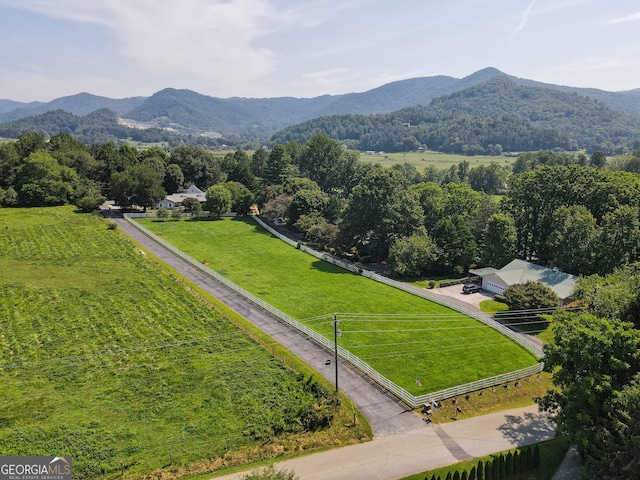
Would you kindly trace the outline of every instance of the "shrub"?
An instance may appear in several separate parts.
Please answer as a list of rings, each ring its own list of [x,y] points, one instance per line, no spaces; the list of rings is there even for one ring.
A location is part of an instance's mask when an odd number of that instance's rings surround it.
[[[298,480],[299,477],[292,471],[284,470],[276,470],[274,466],[270,464],[270,466],[261,468],[250,473],[242,476],[240,480]]]
[[[533,467],[537,470],[540,466],[540,450],[539,445],[535,445],[533,455]]]
[[[504,291],[504,298],[510,310],[530,310],[535,309],[557,307],[560,303],[557,294],[549,287],[540,282],[528,281],[523,284],[512,285]]]
[[[514,473],[513,466],[513,454],[512,452],[508,452],[506,456],[505,463],[505,473],[507,477],[512,475]]]
[[[485,479],[484,468],[485,470],[484,463],[481,461],[483,460],[479,460],[477,467],[477,474],[476,476],[477,480],[485,480]]]

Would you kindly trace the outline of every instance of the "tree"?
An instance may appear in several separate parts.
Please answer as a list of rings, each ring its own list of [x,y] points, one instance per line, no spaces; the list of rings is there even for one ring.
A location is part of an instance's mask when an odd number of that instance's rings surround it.
[[[606,155],[601,151],[595,151],[591,156],[590,161],[590,165],[595,168],[599,168],[598,169],[602,168],[606,165],[607,161]]]
[[[204,209],[208,211],[213,215],[220,219],[222,215],[230,210],[232,203],[232,195],[228,188],[220,184],[218,185],[214,185],[206,190],[206,199]]]
[[[226,175],[222,170],[220,163],[213,153],[192,145],[183,145],[174,149],[169,158],[169,163],[176,164],[181,168],[184,176],[184,183],[189,184],[194,184],[202,190],[206,190],[210,186],[215,184],[224,182],[226,179]]]
[[[371,260],[376,261],[386,258],[389,246],[398,238],[411,236],[423,223],[423,212],[414,193],[408,189],[404,179],[398,172],[378,166],[370,170],[359,184],[352,191],[343,215],[341,226],[341,230],[349,243],[357,248],[360,254],[369,255]]]
[[[237,182],[242,184],[252,191],[256,190],[258,186],[258,181],[251,169],[251,160],[244,150],[237,150],[236,152],[225,155],[222,164],[223,171],[227,174],[227,180]]]
[[[166,167],[164,176],[163,185],[164,189],[168,192],[173,193],[177,193],[181,191],[183,187],[184,181],[184,175],[179,165],[175,164],[171,164]]]
[[[603,274],[611,273],[616,267],[634,262],[640,258],[640,216],[638,207],[623,205],[612,212],[605,215],[602,220],[599,231],[597,252],[598,264],[598,273]]]
[[[134,180],[134,187],[131,201],[138,206],[142,206],[145,212],[147,208],[152,207],[166,196],[166,192],[162,186],[163,176],[149,164],[140,164],[132,167],[127,170]]]
[[[558,307],[560,303],[558,296],[551,288],[539,282],[531,281],[510,286],[504,292],[504,301],[508,304],[510,310],[532,310]]]
[[[255,202],[255,196],[244,184],[233,181],[229,181],[223,184],[230,192],[232,196],[232,201],[231,210],[236,212],[239,215],[246,215],[249,213],[251,205]]]
[[[294,194],[288,209],[289,222],[293,224],[299,219],[301,215],[318,215],[323,213],[329,202],[329,196],[319,189],[313,190],[305,189],[301,189]]]
[[[397,239],[391,246],[389,250],[389,263],[393,272],[399,276],[408,277],[417,277],[431,269],[439,256],[439,250],[435,243],[428,235],[425,231],[420,231],[407,238]]]
[[[538,401],[541,408],[550,414],[557,426],[557,434],[566,436],[575,444],[584,462],[582,474],[587,478],[630,478],[623,476],[617,477],[609,474],[624,466],[624,461],[617,465],[612,464],[613,456],[620,452],[622,458],[629,458],[628,453],[637,459],[637,447],[625,443],[619,435],[624,435],[624,426],[617,421],[625,418],[625,393],[629,394],[628,402],[633,402],[636,387],[633,383],[640,369],[640,332],[630,323],[599,318],[589,314],[572,314],[564,312],[554,317],[554,342],[545,344],[544,369],[553,373],[552,381],[555,388]],[[627,426],[638,425],[637,421],[627,424],[623,421]],[[633,415],[637,415],[638,410],[635,405]],[[629,447],[634,448],[630,454]]]
[[[463,217],[459,215],[454,215],[456,216],[444,218],[438,222],[432,230],[431,235],[440,250],[440,257],[438,260],[439,267],[444,271],[461,275],[476,263],[477,246],[471,230]]]
[[[516,257],[516,230],[513,220],[510,216],[503,214],[494,214],[489,219],[483,232],[480,251],[480,263],[485,266],[492,266],[496,268],[501,268],[511,261]]]
[[[203,212],[202,204],[199,199],[192,197],[186,197],[182,202],[182,206],[185,212],[190,213],[197,216]]]
[[[291,158],[285,146],[278,144],[269,153],[265,163],[263,174],[264,181],[267,185],[278,184],[282,184],[288,176],[290,176],[291,171],[290,167],[291,163]]]
[[[261,147],[254,152],[251,157],[251,169],[253,174],[258,177],[263,177],[264,168],[269,155],[269,153],[266,149]]]
[[[580,204],[568,207],[559,207],[553,214],[552,231],[548,238],[549,250],[551,254],[551,262],[562,270],[577,275],[590,273],[594,271],[595,257],[594,253],[596,233],[596,220],[588,209]]]
[[[156,217],[164,221],[169,217],[169,211],[166,209],[162,207],[156,210]]]
[[[37,150],[29,155],[16,172],[15,181],[15,188],[17,192],[17,205],[26,207],[62,205],[71,203],[75,200],[77,191],[80,185],[78,175],[72,168],[60,165],[51,154],[43,150]]]
[[[346,179],[342,157],[342,148],[338,142],[331,139],[325,134],[315,134],[304,146],[303,152],[298,164],[302,173],[317,183],[323,191],[328,192],[338,188],[345,183]]]

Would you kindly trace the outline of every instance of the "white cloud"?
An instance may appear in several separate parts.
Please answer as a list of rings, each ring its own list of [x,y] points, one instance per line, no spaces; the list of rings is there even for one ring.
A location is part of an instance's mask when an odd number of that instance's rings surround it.
[[[631,22],[640,21],[640,12],[637,12],[626,16],[614,19],[611,20],[606,23],[608,24],[628,23]]]
[[[195,77],[199,77],[201,85],[210,84],[212,90],[223,90],[232,84],[256,82],[274,69],[274,54],[266,49],[256,46],[257,39],[270,28],[277,15],[267,0],[148,0],[114,0],[107,2],[97,2],[82,0],[27,0],[19,3],[14,0],[8,0],[18,8],[31,10],[45,15],[80,22],[88,22],[100,24],[108,28],[119,41],[119,54],[145,70],[151,75]]]
[[[512,35],[512,39],[513,38],[519,34],[525,27],[529,19],[532,10],[536,3],[536,0],[534,0],[527,8],[523,14],[521,18],[521,20],[519,24],[514,31]]]

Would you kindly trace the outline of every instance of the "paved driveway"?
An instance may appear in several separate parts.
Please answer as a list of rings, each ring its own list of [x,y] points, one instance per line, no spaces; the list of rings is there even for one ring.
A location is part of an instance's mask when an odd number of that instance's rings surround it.
[[[462,284],[446,287],[433,289],[430,291],[436,294],[455,298],[478,308],[480,303],[485,300],[490,300],[494,299],[495,294],[484,290],[478,293],[464,294],[462,292]]]

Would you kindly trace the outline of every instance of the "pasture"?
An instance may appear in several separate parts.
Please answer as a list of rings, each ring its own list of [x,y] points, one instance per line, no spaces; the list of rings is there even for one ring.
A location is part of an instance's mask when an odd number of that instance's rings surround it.
[[[426,150],[424,151],[418,151],[391,153],[377,153],[370,155],[361,152],[360,161],[371,164],[378,163],[384,166],[391,166],[395,164],[402,164],[406,163],[415,167],[419,172],[423,172],[426,167],[432,166],[439,170],[445,170],[452,166],[464,161],[469,163],[470,168],[482,165],[488,165],[492,163],[498,163],[503,166],[510,165],[516,160],[516,157],[494,156],[479,155],[477,156],[469,156],[454,154],[450,154]]]
[[[223,219],[219,221],[189,220],[163,222],[148,218],[138,220],[141,224],[198,261],[206,261],[211,268],[275,307],[333,340],[331,314],[337,313],[341,335],[338,343],[365,361],[388,378],[415,395],[419,395],[531,366],[537,362],[531,354],[496,331],[458,312],[402,291],[348,272],[296,249],[273,237],[250,218]]]
[[[96,216],[75,213],[72,207],[20,209],[0,209],[0,451],[5,455],[71,455],[75,478],[133,478],[200,473],[227,466],[313,448],[354,442],[367,437],[364,426],[348,426],[354,420],[350,405],[338,408],[331,426],[307,434],[317,408],[323,409],[322,384],[310,379],[307,367],[297,364],[299,375],[289,370],[265,348],[185,282],[147,256]]]

